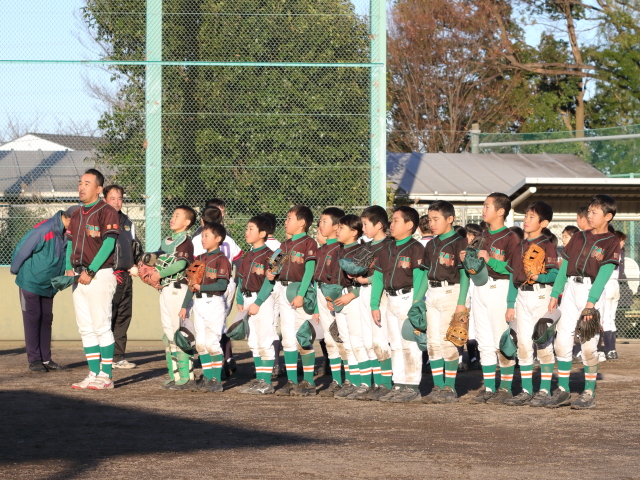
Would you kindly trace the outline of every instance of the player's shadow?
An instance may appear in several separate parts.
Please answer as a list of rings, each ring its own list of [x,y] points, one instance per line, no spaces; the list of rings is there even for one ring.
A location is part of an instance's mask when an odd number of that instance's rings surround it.
[[[92,469],[105,460],[123,455],[132,456],[150,454],[176,454],[198,450],[207,451],[215,455],[217,450],[246,449],[317,443],[313,438],[287,433],[279,433],[234,427],[223,420],[215,421],[196,420],[130,408],[119,407],[84,399],[31,391],[0,391],[0,402],[3,406],[3,431],[5,435],[0,436],[0,470],[7,474],[9,478],[19,476],[17,470],[24,473],[27,466],[36,465],[48,474],[33,474],[39,478],[57,479],[88,478]]]
[[[128,353],[126,355],[126,359],[134,362],[138,366],[157,361],[164,360],[165,358],[165,352],[162,350],[155,350],[151,351]],[[86,368],[87,364],[85,359],[80,360],[82,361],[71,363],[65,366],[70,369],[79,368]]]
[[[26,347],[21,347],[19,348],[10,349],[4,350],[0,350],[0,356],[18,355],[22,354],[26,354]]]

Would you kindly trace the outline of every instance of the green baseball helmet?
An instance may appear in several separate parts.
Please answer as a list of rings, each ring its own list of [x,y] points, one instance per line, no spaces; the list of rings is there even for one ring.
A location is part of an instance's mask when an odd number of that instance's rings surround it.
[[[479,250],[473,247],[466,248],[466,255],[462,265],[473,282],[477,286],[484,286],[488,281],[488,273],[485,261],[477,257]]]
[[[500,339],[499,345],[500,351],[505,358],[511,359],[515,357],[517,350],[517,335],[515,331],[509,326],[502,335]]]
[[[227,330],[226,335],[230,338],[234,340],[243,340],[247,338],[249,334],[248,316],[248,312],[246,309],[242,312],[238,312],[232,324]]]
[[[415,342],[419,345],[418,346],[421,351],[427,351],[427,339],[426,332],[415,329],[408,317],[402,324],[401,333],[403,340]]]
[[[543,348],[544,348],[550,344],[555,334],[555,329],[558,322],[560,320],[561,314],[560,310],[556,308],[552,312],[548,313],[543,317],[539,319],[534,328],[532,336],[532,341]]]
[[[313,344],[316,338],[316,333],[315,329],[311,323],[307,319],[300,327],[296,333],[296,337],[297,341],[302,349],[307,350],[313,350]]]
[[[195,355],[197,352],[195,345],[195,334],[194,336],[195,329],[192,322],[188,317],[183,320],[181,318],[181,325],[174,335],[174,341],[178,348],[188,355]]]

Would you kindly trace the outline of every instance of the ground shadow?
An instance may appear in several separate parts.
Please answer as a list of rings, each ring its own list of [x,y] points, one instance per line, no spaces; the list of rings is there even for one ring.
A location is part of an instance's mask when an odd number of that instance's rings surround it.
[[[4,350],[0,350],[0,356],[18,355],[22,354],[26,354],[26,347],[21,347],[19,348],[10,349]]]

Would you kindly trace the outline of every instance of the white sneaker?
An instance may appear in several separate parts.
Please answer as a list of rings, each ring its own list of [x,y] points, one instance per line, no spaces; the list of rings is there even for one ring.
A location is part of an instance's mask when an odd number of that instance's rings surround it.
[[[113,363],[113,368],[127,369],[131,369],[136,368],[136,364],[131,362],[129,362],[125,359],[120,361],[116,362]]]
[[[598,354],[599,362],[606,362],[607,359],[606,356],[605,352],[600,351]]]
[[[90,384],[96,380],[96,374],[92,372],[90,372],[88,376],[83,380],[80,382],[72,384],[72,389],[87,389]]]
[[[93,390],[110,389],[114,389],[114,383],[112,379],[102,372],[101,372],[87,388]]]

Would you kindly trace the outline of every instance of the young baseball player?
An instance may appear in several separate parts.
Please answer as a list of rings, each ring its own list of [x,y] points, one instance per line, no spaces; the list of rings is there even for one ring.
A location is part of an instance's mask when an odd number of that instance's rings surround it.
[[[576,213],[576,221],[578,228],[582,231],[588,230],[591,228],[588,222],[588,211],[589,205],[579,207]]]
[[[330,326],[336,319],[336,312],[329,308],[330,304],[327,300],[324,291],[328,290],[328,285],[339,285],[339,272],[338,255],[341,245],[336,237],[340,218],[344,217],[344,211],[335,207],[329,207],[322,212],[318,225],[318,235],[323,236],[317,240],[321,246],[317,249],[316,264],[313,278],[315,283],[318,301],[317,306],[318,312],[313,316],[316,323],[320,324],[325,333],[325,341],[328,354],[332,377],[332,381],[328,388],[321,392],[320,396],[333,396],[343,388],[342,375],[342,365],[344,360],[345,380],[344,384],[345,392],[351,384],[351,374],[350,367],[355,367],[356,361],[349,343],[348,331],[344,327],[340,337],[343,342],[341,345],[335,341],[329,332]]]
[[[184,205],[176,207],[170,220],[171,236],[162,240],[161,249],[167,256],[167,260],[164,266],[155,274],[160,281],[162,286],[160,293],[160,310],[162,326],[164,334],[162,338],[165,348],[169,379],[163,383],[163,389],[174,389],[191,388],[192,384],[182,387],[193,378],[191,360],[189,355],[178,349],[174,341],[174,334],[180,328],[179,315],[185,296],[185,290],[188,290],[184,276],[187,268],[193,261],[194,246],[187,232],[194,224],[196,219],[196,212],[190,207]]]
[[[554,355],[552,343],[542,349],[538,345],[537,354],[540,361],[541,379],[540,390],[534,395],[532,377],[534,362],[534,352],[532,338],[535,326],[539,319],[545,316],[549,302],[552,286],[558,273],[556,248],[543,232],[552,220],[553,210],[549,204],[541,201],[537,201],[527,206],[523,224],[526,239],[520,243],[520,248],[513,264],[514,280],[518,290],[515,312],[518,344],[517,357],[519,362],[522,385],[522,393],[504,401],[507,406],[543,406],[549,395],[554,364]],[[536,245],[544,254],[544,265],[547,272],[528,277],[523,267],[523,259]]]
[[[485,261],[488,275],[488,281],[482,285],[475,285],[471,307],[474,317],[477,339],[480,353],[485,390],[471,400],[475,403],[490,403],[501,404],[512,396],[511,389],[515,360],[504,357],[499,348],[500,339],[508,326],[506,322],[512,322],[515,314],[515,303],[517,292],[513,282],[509,264],[518,250],[518,237],[514,232],[505,227],[504,222],[511,209],[511,203],[507,195],[500,193],[492,193],[486,199],[483,206],[483,219],[489,226],[483,233],[482,247],[477,256]],[[500,363],[501,381],[501,388],[496,391],[496,367],[497,359]],[[464,260],[466,252],[462,251],[460,259]]]
[[[471,369],[479,369],[479,359],[478,344],[476,338],[474,315],[473,309],[470,309],[469,322],[469,338],[467,342],[467,349],[469,361],[468,368]],[[483,231],[479,224],[468,224],[464,227],[467,232],[467,243],[471,246],[477,245],[481,241]],[[466,304],[468,307],[471,305],[473,296],[474,283],[470,281]]]
[[[615,216],[617,207],[614,199],[607,195],[595,195],[591,200],[588,209],[588,223],[591,229],[574,234],[563,251],[564,261],[555,281],[549,304],[549,312],[558,306],[558,295],[563,295],[560,307],[562,315],[556,327],[556,334],[554,345],[558,366],[558,388],[544,405],[553,408],[571,403],[573,409],[587,409],[595,407],[595,390],[598,365],[597,347],[599,335],[581,344],[585,376],[585,387],[583,393],[572,403],[569,387],[569,378],[572,362],[572,349],[577,321],[581,318],[581,313],[584,308],[595,308],[601,311],[603,301],[602,294],[605,286],[620,261],[620,243],[616,236],[608,231],[608,226]]]
[[[104,176],[96,169],[89,169],[81,177],[78,186],[79,198],[83,205],[72,213],[66,235],[70,242],[66,250],[66,274],[70,276],[80,275],[73,287],[73,300],[77,322],[90,372],[85,379],[72,385],[72,389],[86,389],[97,390],[114,388],[112,377],[112,364],[114,348],[114,337],[111,329],[112,301],[117,282],[113,269],[114,261],[113,252],[119,231],[119,218],[116,210],[99,197],[104,183]]]
[[[220,248],[225,239],[226,232],[222,225],[215,223],[205,223],[202,228],[201,243],[206,252],[196,258],[205,264],[205,271],[202,283],[194,286],[196,293],[187,288],[179,315],[183,320],[187,316],[189,307],[193,301],[191,312],[195,333],[196,348],[201,361],[203,376],[196,386],[195,390],[217,393],[223,391],[222,378],[223,352],[221,347],[220,340],[226,318],[226,310],[223,296],[228,286],[231,269],[231,264]],[[172,390],[191,390],[195,388],[191,379],[188,383],[172,386]]]
[[[375,264],[375,272],[372,285],[371,302],[372,317],[377,327],[381,325],[380,299],[383,292],[387,298],[386,318],[391,349],[394,388],[379,401],[398,403],[421,402],[421,396],[418,388],[421,378],[422,353],[416,342],[405,340],[401,334],[402,325],[408,317],[408,312],[414,303],[423,299],[417,296],[424,273],[421,267],[424,254],[424,246],[412,237],[418,227],[419,217],[417,210],[407,206],[395,207],[389,230],[394,241],[387,243],[380,251]]]
[[[280,353],[282,349],[282,344],[279,336],[277,332],[280,317],[279,310],[279,301],[276,292],[272,291],[272,295],[274,303],[274,331],[275,333],[273,343],[275,359],[271,377],[274,381],[279,376],[280,372]],[[274,237],[277,226],[277,218],[273,213],[265,212],[259,215],[266,218],[269,220],[269,227],[267,239],[265,243],[267,247],[273,252],[280,248],[281,242]]]
[[[364,346],[368,354],[372,368],[374,384],[369,392],[359,396],[355,399],[376,401],[390,392],[392,385],[392,366],[386,314],[387,298],[383,295],[380,302],[380,308],[381,314],[380,325],[376,325],[373,320],[371,308],[371,285],[375,270],[371,268],[365,275],[354,279],[360,286],[360,294],[358,298],[360,303],[361,322]],[[374,263],[382,248],[394,240],[386,236],[389,225],[388,216],[386,210],[379,206],[371,206],[362,211],[361,218],[364,235],[372,240],[362,246],[373,254]]]
[[[426,245],[423,263],[425,273],[416,298],[421,298],[426,294],[427,322],[427,343],[434,386],[433,390],[422,399],[423,403],[452,403],[458,401],[455,384],[459,360],[459,352],[457,346],[444,338],[454,313],[465,311],[469,282],[468,276],[461,264],[460,253],[467,247],[467,240],[454,231],[455,207],[448,201],[436,201],[429,206],[428,212],[429,226],[435,237]]]
[[[616,326],[615,319],[618,306],[621,296],[622,288],[623,284],[618,280],[625,280],[624,267],[624,248],[627,236],[622,231],[615,231],[614,234],[620,242],[620,264],[615,270],[605,288],[605,306],[602,319],[604,342],[604,351],[607,360],[618,360],[618,355],[616,349]],[[632,293],[628,289],[625,296],[628,297]]]
[[[275,392],[271,382],[271,377],[275,356],[273,341],[275,335],[274,316],[274,299],[271,295],[275,282],[266,280],[265,274],[268,268],[268,260],[273,253],[265,244],[270,226],[269,220],[261,216],[257,216],[250,219],[247,225],[245,235],[246,242],[252,246],[251,250],[245,254],[238,268],[238,286],[236,298],[239,313],[247,311],[249,315],[249,332],[248,345],[252,352],[256,373],[256,379],[240,392],[252,394],[271,394]]]
[[[430,228],[429,223],[429,219],[428,215],[422,215],[419,220],[419,229],[421,236],[420,242],[424,247],[430,241],[434,239],[434,234]]]
[[[285,231],[292,236],[280,246],[288,260],[277,278],[268,270],[267,279],[271,281],[276,280],[274,289],[279,297],[282,341],[288,380],[285,386],[276,391],[276,395],[310,396],[316,394],[314,378],[315,351],[311,351],[301,355],[304,372],[304,380],[298,384],[297,379],[297,369],[298,349],[302,350],[297,342],[296,335],[300,327],[310,316],[303,310],[303,301],[313,277],[316,261],[316,255],[317,245],[315,240],[306,234],[313,221],[313,215],[309,207],[298,205],[290,208],[285,221]],[[288,289],[294,294],[290,302],[286,294]]]

